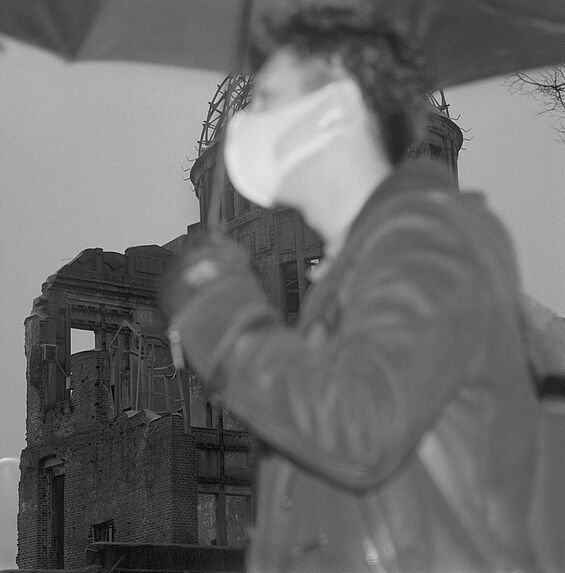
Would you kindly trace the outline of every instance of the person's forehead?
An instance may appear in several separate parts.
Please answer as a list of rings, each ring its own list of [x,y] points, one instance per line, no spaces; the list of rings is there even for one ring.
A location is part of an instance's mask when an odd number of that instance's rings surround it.
[[[256,87],[272,91],[295,91],[299,94],[303,93],[307,85],[308,78],[312,71],[312,63],[308,60],[299,57],[292,48],[284,47],[275,51],[266,61],[262,67],[257,73],[255,79]]]
[[[288,100],[301,96],[318,88],[336,78],[336,73],[332,66],[322,57],[306,57],[299,55],[292,47],[282,47],[273,53],[257,73],[255,79],[255,91],[267,93],[271,96],[278,96]]]

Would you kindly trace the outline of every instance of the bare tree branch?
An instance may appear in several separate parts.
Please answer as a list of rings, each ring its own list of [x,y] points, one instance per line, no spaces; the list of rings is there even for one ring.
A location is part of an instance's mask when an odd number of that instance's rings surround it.
[[[556,65],[545,69],[532,75],[527,73],[519,72],[507,79],[507,84],[511,92],[525,94],[541,101],[544,107],[540,113],[550,113],[555,119],[555,129],[559,135],[561,141],[565,143],[565,65]]]

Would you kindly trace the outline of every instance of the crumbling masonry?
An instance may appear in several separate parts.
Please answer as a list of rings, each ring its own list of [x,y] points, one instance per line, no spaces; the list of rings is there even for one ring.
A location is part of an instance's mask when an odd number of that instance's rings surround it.
[[[251,517],[252,503],[248,433],[228,414],[209,405],[193,373],[175,371],[155,304],[158,282],[173,249],[186,240],[186,235],[165,248],[156,246],[131,247],[123,255],[89,248],[47,280],[25,324],[27,367],[27,444],[21,459],[18,567],[23,568],[68,568],[84,566],[86,546],[95,541],[115,541],[133,543],[176,543],[242,546]],[[78,330],[94,331],[94,348],[71,355],[71,336]]]

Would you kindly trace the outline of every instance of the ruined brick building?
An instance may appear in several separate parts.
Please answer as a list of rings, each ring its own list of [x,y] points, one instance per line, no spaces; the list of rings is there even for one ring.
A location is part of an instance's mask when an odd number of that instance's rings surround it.
[[[84,566],[86,549],[93,542],[155,543],[242,547],[253,516],[253,447],[245,428],[228,413],[208,404],[196,377],[190,370],[179,372],[173,367],[162,322],[155,307],[159,279],[171,256],[199,234],[199,224],[194,224],[182,236],[163,246],[141,246],[128,249],[122,254],[88,248],[46,280],[25,324],[25,349],[27,360],[27,398],[26,445],[21,458],[18,567],[23,568],[70,568]],[[265,212],[242,199],[228,182],[222,196],[221,217],[227,232],[247,250],[261,271],[267,291],[289,323],[294,323],[308,282],[308,272],[323,256],[321,241],[293,211],[281,208]],[[201,140],[200,154],[190,173],[200,204],[202,221],[207,220],[219,135],[228,115],[248,102],[251,86],[249,80],[240,76],[226,79],[212,102]],[[457,155],[462,143],[461,132],[448,116],[445,105],[436,103],[425,144],[413,153],[426,153],[448,162],[457,177]],[[94,332],[92,348],[72,354],[72,341],[78,330]],[[241,567],[239,557],[233,553],[224,569]]]
[[[246,431],[230,415],[208,405],[193,373],[175,371],[155,304],[157,282],[172,252],[166,247],[149,246],[130,248],[123,255],[89,248],[47,280],[25,324],[28,367],[27,410],[27,445],[21,459],[18,566],[28,568],[70,568],[84,565],[85,550],[90,542],[105,541],[242,545],[251,516],[249,441]],[[71,355],[72,336],[78,329],[94,331],[94,348]]]

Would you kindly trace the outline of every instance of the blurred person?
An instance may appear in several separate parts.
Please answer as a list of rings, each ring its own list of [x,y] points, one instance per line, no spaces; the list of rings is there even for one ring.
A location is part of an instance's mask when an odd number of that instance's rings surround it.
[[[519,303],[520,278],[511,240],[478,193],[458,193],[451,175],[439,163],[423,160],[407,162],[407,153],[426,127],[425,68],[417,51],[396,28],[344,10],[300,11],[270,30],[270,53],[255,77],[255,96],[249,108],[234,115],[227,129],[225,155],[229,176],[240,193],[264,207],[280,205],[296,208],[324,240],[324,262],[304,302],[297,327],[286,327],[264,295],[242,252],[226,239],[212,237],[183,255],[165,283],[161,302],[170,322],[170,337],[175,353],[182,351],[200,374],[210,395],[244,420],[263,445],[258,462],[258,509],[248,551],[248,570],[254,573],[295,572],[430,572],[457,573],[538,571],[537,559],[529,540],[528,524],[535,468],[535,440],[538,404],[522,350]]]

